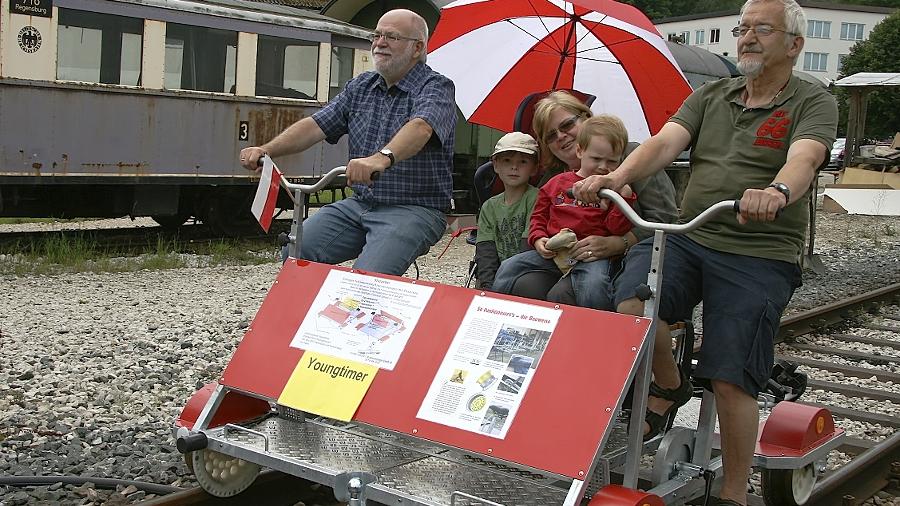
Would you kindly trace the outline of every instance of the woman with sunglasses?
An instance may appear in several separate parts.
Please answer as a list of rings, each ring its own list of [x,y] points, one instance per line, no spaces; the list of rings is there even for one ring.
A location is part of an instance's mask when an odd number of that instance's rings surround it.
[[[583,121],[594,114],[582,101],[566,91],[555,91],[539,101],[535,106],[532,126],[540,148],[540,164],[544,171],[538,186],[541,186],[554,176],[567,170],[579,170],[580,161],[576,154],[576,140]],[[634,208],[647,221],[673,223],[677,217],[674,186],[663,171],[632,185],[638,199]],[[570,278],[553,275],[543,272],[522,272],[513,286],[512,293],[516,295],[575,305],[575,297]],[[620,258],[631,246],[653,233],[636,228],[622,236],[589,236],[577,241],[571,257],[583,262]],[[637,145],[630,142],[625,151],[625,157]],[[613,270],[618,270],[618,263],[614,263]]]

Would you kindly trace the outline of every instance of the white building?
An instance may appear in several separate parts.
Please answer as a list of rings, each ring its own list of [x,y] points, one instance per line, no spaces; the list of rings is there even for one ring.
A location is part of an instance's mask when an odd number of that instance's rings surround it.
[[[830,4],[800,0],[799,4],[804,8],[808,21],[805,44],[795,68],[807,72],[828,83],[837,78],[842,60],[857,41],[866,40],[874,26],[894,12],[892,8],[855,5]],[[736,57],[736,42],[730,30],[739,24],[740,15],[738,10],[732,11],[673,17],[654,20],[655,25],[660,33],[671,40],[679,37],[683,43],[700,47],[712,52],[726,56]]]

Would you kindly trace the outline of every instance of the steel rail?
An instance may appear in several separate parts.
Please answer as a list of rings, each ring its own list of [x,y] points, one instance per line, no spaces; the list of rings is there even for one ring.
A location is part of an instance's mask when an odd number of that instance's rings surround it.
[[[806,311],[794,314],[782,319],[780,328],[776,338],[776,342],[783,342],[818,330],[843,321],[853,316],[856,312],[873,310],[882,304],[900,304],[900,282],[885,287],[864,293],[839,301]]]
[[[300,501],[306,502],[316,492],[310,492],[310,487],[313,483],[301,478],[270,470],[262,472],[248,489],[233,497],[221,498],[210,495],[201,488],[197,487],[135,503],[144,506],[203,506],[207,505],[224,506],[244,506],[248,504],[256,504],[270,506],[290,506],[296,504]]]
[[[867,499],[886,487],[889,483],[900,459],[900,432],[896,432],[893,436],[889,437],[822,480],[813,491],[812,495],[807,503],[810,506],[839,506],[860,504]]]

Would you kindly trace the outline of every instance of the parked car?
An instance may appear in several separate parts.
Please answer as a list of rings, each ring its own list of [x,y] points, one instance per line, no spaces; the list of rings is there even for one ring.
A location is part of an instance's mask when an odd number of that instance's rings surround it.
[[[837,167],[841,166],[844,158],[845,152],[846,138],[837,138],[833,144],[832,148],[830,152],[830,158],[829,162],[828,167]]]

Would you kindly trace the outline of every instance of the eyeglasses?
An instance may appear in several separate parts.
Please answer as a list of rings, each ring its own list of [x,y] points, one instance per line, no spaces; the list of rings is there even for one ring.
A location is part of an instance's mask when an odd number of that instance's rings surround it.
[[[799,34],[780,29],[775,28],[769,25],[761,24],[750,27],[743,25],[734,27],[731,32],[733,36],[737,38],[745,36],[751,29],[758,37],[765,37],[772,34],[774,32],[780,32],[791,35],[799,36]]]
[[[389,42],[398,42],[402,40],[413,41],[419,42],[421,39],[410,37],[404,36],[398,33],[394,32],[386,32],[384,33],[376,31],[370,34],[367,38],[369,41],[374,42],[383,37]]]
[[[557,141],[559,132],[566,133],[571,131],[576,125],[579,119],[581,119],[581,115],[574,115],[560,122],[557,128],[549,131],[547,133],[544,137],[544,141],[548,144]]]

